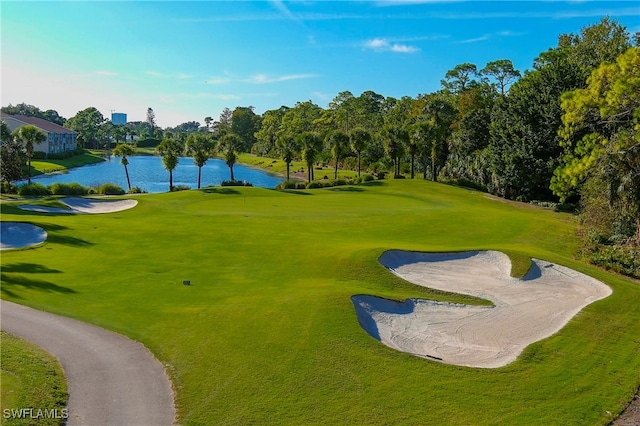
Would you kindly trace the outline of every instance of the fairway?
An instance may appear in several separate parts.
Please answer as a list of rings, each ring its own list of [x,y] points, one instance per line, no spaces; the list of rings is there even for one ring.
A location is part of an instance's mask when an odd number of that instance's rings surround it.
[[[2,298],[81,320],[122,333],[146,345],[164,365],[174,384],[179,422],[186,425],[239,424],[606,424],[632,397],[640,381],[640,358],[637,325],[640,320],[640,286],[630,280],[606,273],[574,259],[579,244],[574,216],[491,198],[485,194],[429,181],[376,181],[359,186],[287,192],[256,188],[220,188],[136,196],[138,203],[133,209],[100,215],[71,215],[20,210],[15,203],[2,205],[2,221],[29,222],[47,231],[47,243],[36,248],[2,252]],[[527,347],[516,361],[502,368],[484,369],[443,364],[388,348],[361,329],[351,296],[368,295],[398,300],[414,298],[489,306],[486,300],[415,286],[386,270],[377,260],[388,249],[431,252],[498,250],[522,264],[522,258],[536,258],[574,269],[602,281],[614,290],[610,296],[587,306],[555,334]]]

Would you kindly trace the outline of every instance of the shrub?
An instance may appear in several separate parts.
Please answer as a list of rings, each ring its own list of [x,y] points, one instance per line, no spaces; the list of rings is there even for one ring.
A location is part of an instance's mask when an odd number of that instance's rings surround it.
[[[147,193],[147,191],[136,186],[134,187],[132,187],[128,192],[129,194],[146,193]]]
[[[173,192],[179,191],[190,190],[190,187],[186,185],[177,185],[173,186]]]
[[[99,194],[110,195],[124,195],[125,193],[124,189],[119,186],[112,183],[106,183],[98,187],[97,191]]]
[[[2,181],[0,185],[0,193],[7,194],[13,194],[17,193],[17,187],[13,183],[5,181]]]
[[[232,181],[223,181],[221,182],[221,186],[253,186],[252,184],[246,181],[241,181],[236,180]]]
[[[313,189],[322,188],[324,183],[316,181],[312,181],[305,186],[306,189]]]
[[[640,248],[615,245],[608,246],[600,245],[590,253],[589,259],[591,263],[603,267],[608,270],[613,270],[619,273],[637,278],[640,278]]]
[[[340,178],[332,182],[333,185],[331,186],[344,186],[348,184],[347,180],[343,178]]]
[[[396,174],[395,176],[394,174],[394,179],[405,179],[405,176],[403,175]]]
[[[55,183],[49,186],[49,191],[54,195],[85,195],[89,192],[87,188],[79,184],[74,182],[75,183]]]
[[[39,183],[30,183],[32,184],[27,184],[19,186],[17,191],[18,195],[25,196],[43,196],[50,195],[49,189],[45,186]]]
[[[368,174],[363,174],[365,175],[361,175],[360,180],[362,182],[367,182],[375,180],[373,176]]]
[[[32,159],[37,160],[41,160],[46,159],[46,153],[41,151],[34,151],[32,157]]]

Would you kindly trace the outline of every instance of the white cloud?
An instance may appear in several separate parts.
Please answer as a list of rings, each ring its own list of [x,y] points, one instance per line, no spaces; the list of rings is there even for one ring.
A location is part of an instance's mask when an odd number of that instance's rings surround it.
[[[388,51],[399,53],[413,53],[419,51],[420,49],[414,46],[407,45],[405,44],[393,43],[386,39],[382,38],[375,38],[364,42],[364,48],[370,49],[381,52]]]

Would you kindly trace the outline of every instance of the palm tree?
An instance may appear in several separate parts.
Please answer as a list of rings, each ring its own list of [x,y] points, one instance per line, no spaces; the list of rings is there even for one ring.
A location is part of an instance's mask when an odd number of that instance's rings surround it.
[[[369,145],[372,139],[371,133],[366,130],[362,128],[357,128],[352,131],[350,135],[351,147],[353,151],[357,154],[358,170],[358,177],[360,177],[361,171],[361,154],[364,149]]]
[[[239,136],[233,133],[227,133],[220,141],[219,146],[219,150],[224,154],[225,162],[228,166],[230,170],[230,177],[231,181],[234,181],[233,166],[237,159],[237,154],[242,146],[242,142]]]
[[[393,161],[394,165],[394,176],[400,176],[400,165],[401,159],[404,154],[405,146],[408,140],[408,132],[402,129],[401,127],[393,125],[386,125],[382,130],[382,136],[384,139],[384,145],[385,151]]]
[[[331,152],[334,158],[335,162],[335,170],[334,179],[337,179],[338,171],[338,164],[340,160],[344,157],[347,152],[349,144],[349,138],[346,133],[339,131],[335,131],[329,135],[327,139],[328,143],[331,148]]]
[[[17,129],[14,134],[15,137],[24,144],[24,146],[28,162],[28,184],[31,184],[31,159],[33,155],[35,145],[44,142],[47,138],[46,134],[33,125],[26,125]]]
[[[313,132],[304,132],[299,136],[298,143],[302,148],[302,155],[303,159],[306,163],[308,171],[308,181],[311,182],[314,178],[314,171],[313,166],[318,155],[322,149],[322,140],[318,134]]]
[[[213,144],[208,135],[203,134],[193,133],[187,139],[185,146],[186,154],[192,156],[195,164],[198,168],[198,182],[197,186],[199,190],[201,186],[201,170],[210,156],[213,150]]]
[[[127,166],[129,164],[128,161],[127,156],[133,155],[136,151],[132,145],[126,143],[122,143],[115,146],[112,154],[118,157],[122,157],[121,162],[125,169],[125,170],[129,192],[131,190],[131,186],[130,179]]]
[[[290,164],[293,160],[298,150],[298,147],[296,141],[293,137],[283,136],[276,141],[276,148],[286,164],[286,179],[288,182],[290,175]]]
[[[172,175],[173,171],[178,165],[180,154],[183,150],[182,144],[178,141],[170,138],[166,138],[158,145],[157,150],[158,154],[161,156],[164,168],[169,171],[169,186],[170,192],[173,191],[173,179]]]

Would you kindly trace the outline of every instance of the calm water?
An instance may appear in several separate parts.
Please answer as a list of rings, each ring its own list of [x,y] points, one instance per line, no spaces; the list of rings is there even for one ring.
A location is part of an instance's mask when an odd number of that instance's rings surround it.
[[[127,182],[124,168],[120,163],[120,158],[112,157],[108,160],[101,163],[70,169],[68,173],[45,175],[32,178],[32,182],[40,183],[47,186],[56,183],[69,183],[76,182],[84,186],[94,187],[106,183],[113,183],[127,190]],[[159,156],[133,156],[128,158],[129,162],[128,169],[132,187],[136,186],[150,193],[169,192],[169,173],[164,168]],[[269,188],[273,188],[285,179],[272,175],[263,171],[237,164],[233,167],[235,179],[249,182],[255,186]],[[228,166],[221,159],[209,159],[202,168],[201,187],[220,185],[223,180],[231,180]],[[173,173],[173,186],[185,185],[193,189],[197,188],[197,181],[198,169],[191,157],[181,157],[177,166]],[[18,184],[27,182],[23,181]]]

